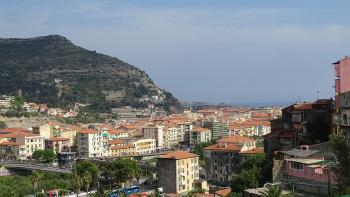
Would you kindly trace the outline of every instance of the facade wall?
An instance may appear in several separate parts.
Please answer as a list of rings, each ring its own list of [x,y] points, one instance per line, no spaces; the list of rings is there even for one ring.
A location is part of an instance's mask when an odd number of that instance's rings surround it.
[[[189,192],[193,190],[195,186],[195,180],[199,179],[199,174],[198,157],[192,157],[194,158],[178,159],[158,159],[157,166],[157,171],[159,186],[163,188],[164,193],[174,193],[183,194]]]
[[[291,168],[291,163],[290,161],[286,161],[286,174],[289,176],[296,177],[304,179],[327,183],[329,178],[331,182],[331,183],[335,184],[335,175],[330,172],[328,172],[332,174],[327,174],[326,171],[326,169],[322,169],[316,168],[318,169],[308,167],[308,165],[304,164],[300,164],[303,165],[303,169],[299,169],[299,170]]]

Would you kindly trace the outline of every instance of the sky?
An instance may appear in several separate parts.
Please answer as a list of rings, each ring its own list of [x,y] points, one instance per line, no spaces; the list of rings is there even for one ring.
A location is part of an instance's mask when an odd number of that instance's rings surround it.
[[[248,0],[174,0],[170,1],[160,0],[130,0],[92,1],[86,0],[34,1],[10,1],[0,1],[0,37],[7,38],[18,37],[22,38],[58,34],[66,37],[79,46],[116,57],[146,71],[158,86],[171,92],[181,100],[194,101],[237,103],[312,101],[317,98],[329,98],[334,96],[332,63],[350,54],[350,14],[348,10],[350,1],[346,0],[329,1],[315,0]]]

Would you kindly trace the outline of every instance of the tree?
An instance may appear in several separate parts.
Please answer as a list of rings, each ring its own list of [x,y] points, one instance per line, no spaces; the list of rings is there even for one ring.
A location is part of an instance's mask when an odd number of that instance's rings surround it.
[[[272,186],[266,191],[260,192],[262,197],[281,197],[282,195],[282,188],[279,186]]]
[[[109,189],[112,190],[112,183],[114,186],[116,178],[115,177],[113,171],[113,167],[111,162],[105,162],[107,163],[103,163],[100,167],[101,175],[106,178],[109,182]]]
[[[73,169],[72,183],[72,187],[73,189],[76,193],[77,197],[79,196],[80,191],[82,187],[82,181],[80,176],[79,178],[79,174],[78,176],[76,169]]]
[[[11,106],[11,109],[17,112],[21,112],[23,110],[24,102],[23,98],[19,96],[15,96],[10,102]]]
[[[42,153],[42,159],[44,163],[49,163],[53,162],[56,157],[56,156],[53,150],[49,149],[44,149]]]
[[[37,161],[42,161],[43,155],[44,154],[43,150],[35,150],[32,155],[32,159],[33,159]]]
[[[91,173],[87,172],[86,172],[82,175],[81,179],[82,177],[82,184],[85,189],[85,190],[88,195],[89,188],[92,182],[92,177]]]
[[[140,174],[140,170],[135,160],[134,160],[127,158],[118,158],[112,162],[112,167],[117,184],[125,183],[125,182],[134,178],[139,178]]]
[[[334,166],[334,171],[336,175],[336,178],[340,194],[345,194],[350,191],[350,146],[349,142],[345,136],[345,135],[341,133],[339,134],[332,134],[331,136],[332,148],[333,153],[335,154],[337,159],[337,164],[335,168]]]
[[[35,194],[37,189],[39,178],[39,173],[37,171],[33,171],[31,175],[31,179],[33,187],[33,190]]]
[[[4,121],[0,121],[0,129],[3,129],[7,127],[6,123]]]
[[[82,177],[87,173],[91,175],[91,185],[93,186],[97,181],[99,172],[97,166],[90,161],[88,160],[84,160],[81,162],[76,164],[75,169],[79,177]]]
[[[248,159],[241,163],[237,171],[237,175],[232,178],[232,183],[231,185],[232,191],[237,192],[241,192],[248,188],[255,187],[263,183],[264,177],[262,176],[263,172],[263,169],[266,158],[264,154],[259,154],[248,157]]]

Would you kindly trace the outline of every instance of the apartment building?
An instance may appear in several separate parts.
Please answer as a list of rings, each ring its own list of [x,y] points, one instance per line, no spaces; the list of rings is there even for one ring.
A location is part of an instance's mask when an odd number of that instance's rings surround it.
[[[209,142],[211,139],[211,130],[206,128],[197,127],[190,131],[190,147],[192,147],[192,148],[198,144],[203,143]]]
[[[175,151],[165,155],[161,155],[157,160],[157,172],[159,187],[162,187],[164,192],[167,193],[185,194],[189,192],[194,189],[195,185],[195,181],[199,179],[198,155],[184,151]]]
[[[46,139],[45,140],[45,149],[50,149],[54,151],[57,155],[57,153],[68,152],[70,151],[71,144],[69,139],[68,138],[60,137],[52,137],[54,138]]]
[[[164,147],[169,148],[170,148],[178,144],[181,140],[182,139],[180,135],[179,134],[181,133],[181,129],[172,124],[169,124],[165,127],[164,132]]]
[[[134,145],[127,140],[117,139],[115,140],[111,140],[108,142],[109,146],[108,148],[109,154],[109,156],[114,157],[118,157],[135,155],[136,153]]]
[[[255,154],[263,153],[263,148],[259,147],[256,147],[256,141],[252,139],[235,135],[237,136],[230,136],[217,141],[217,144],[209,146],[204,149],[205,167],[207,179],[224,185],[229,183],[232,179],[232,175],[234,175],[239,165],[248,157]]]
[[[92,129],[81,129],[77,134],[77,151],[79,156],[84,158],[99,157],[105,156],[107,155],[103,155],[103,145],[101,133],[100,131]]]
[[[6,155],[10,155],[10,154],[16,157],[17,159],[24,160],[31,158],[33,153],[37,150],[42,150],[45,148],[44,141],[44,137],[30,133],[26,132],[11,132],[13,133],[1,134],[0,135],[0,149],[2,154]]]
[[[154,139],[139,139],[132,142],[133,146],[135,149],[136,154],[150,154],[155,153],[157,149],[156,144],[156,140]]]
[[[162,149],[164,146],[164,126],[160,126],[156,125],[155,126],[151,126],[143,127],[142,130],[142,134],[144,139],[155,139],[156,141],[156,145],[157,149]]]
[[[350,82],[349,78],[350,70],[350,57],[346,55],[346,57],[334,63],[333,62],[333,66],[335,71],[335,103],[336,111],[333,115],[333,123],[335,127],[333,128],[335,132],[341,132],[345,134],[350,141]]]
[[[224,137],[228,136],[229,131],[228,130],[228,125],[226,123],[213,119],[215,120],[207,120],[203,121],[203,127],[210,129],[212,133],[212,139],[214,139],[216,140],[221,138]]]

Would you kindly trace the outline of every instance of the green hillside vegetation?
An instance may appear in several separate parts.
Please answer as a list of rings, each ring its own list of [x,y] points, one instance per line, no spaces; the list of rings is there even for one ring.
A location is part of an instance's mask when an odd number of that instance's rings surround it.
[[[31,193],[34,194],[32,181],[31,176],[4,176],[0,178],[0,196],[5,197],[19,197],[26,196]],[[39,177],[36,191],[43,191],[41,190],[48,191],[54,189],[65,189],[67,190],[71,188],[71,175],[62,175],[54,173],[47,173],[39,172]]]
[[[107,112],[113,107],[118,107],[128,105],[135,107],[143,107],[147,105],[138,99],[145,95],[151,96],[158,94],[159,89],[153,82],[145,72],[116,58],[90,51],[75,45],[67,39],[61,36],[55,35],[41,37],[24,39],[0,39],[0,93],[8,95],[16,95],[21,94],[26,101],[31,101],[39,103],[46,103],[51,107],[73,107],[75,103],[91,104],[86,110],[97,112]],[[168,110],[178,107],[179,103],[169,92],[163,92],[166,95],[165,102],[160,105]],[[119,99],[108,99],[106,91],[119,92],[123,92]]]

